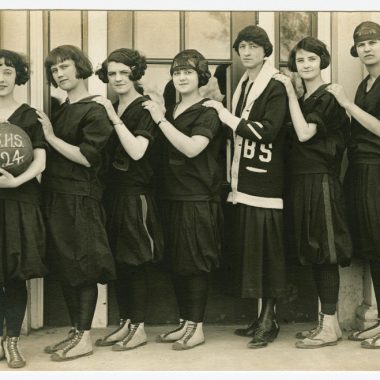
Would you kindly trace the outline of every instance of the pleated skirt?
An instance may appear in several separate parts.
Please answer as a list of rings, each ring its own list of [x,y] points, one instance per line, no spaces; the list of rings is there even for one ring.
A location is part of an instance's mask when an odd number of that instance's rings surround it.
[[[348,226],[343,190],[339,178],[331,175],[323,174],[310,174],[294,175],[290,177],[290,181],[285,200],[286,236],[288,240],[287,249],[287,256],[294,262],[298,261],[303,265],[328,264],[338,264],[343,267],[350,265],[352,254],[352,242]]]
[[[30,203],[12,200],[0,199],[0,218],[1,222],[0,229],[0,286],[10,280],[24,280],[41,277],[47,274],[47,266],[45,265],[46,235],[41,209],[38,205]]]
[[[278,209],[261,208],[238,204],[236,207],[235,221],[234,225],[235,233],[232,265],[233,269],[233,292],[238,296],[242,298],[275,298],[284,297],[286,290],[286,268],[284,250],[283,211]]]
[[[110,246],[116,262],[129,265],[140,265],[149,262],[160,262],[163,256],[163,234],[162,227],[156,203],[152,195],[147,194],[127,195],[111,192],[106,195],[104,203],[107,217],[106,225]]]
[[[165,256],[165,262],[171,272],[181,275],[189,275],[209,272],[213,269],[219,267],[222,246],[223,216],[221,205],[219,202],[200,201],[160,201],[160,209],[162,217],[164,234]]]
[[[355,256],[371,260],[380,260],[380,165],[368,164],[356,164],[354,165],[349,165],[345,178],[344,185],[348,209],[348,218],[352,237],[354,245]]]
[[[75,287],[96,283],[106,283],[115,279],[115,270],[114,261],[108,241],[105,225],[105,212],[101,203],[90,197],[77,195],[46,192],[44,196],[44,205],[43,209],[47,230],[47,250],[50,267],[52,271],[62,283]]]

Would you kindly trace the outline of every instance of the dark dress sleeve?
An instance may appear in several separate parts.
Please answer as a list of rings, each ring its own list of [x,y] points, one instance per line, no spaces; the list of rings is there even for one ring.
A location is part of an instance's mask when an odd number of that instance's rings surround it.
[[[282,83],[276,82],[271,86],[271,90],[266,100],[264,107],[265,107],[263,115],[259,120],[251,120],[241,119],[235,131],[238,135],[256,142],[267,144],[273,142],[284,125],[288,110],[287,104],[288,102],[286,91]]]
[[[102,150],[106,145],[113,130],[113,128],[103,108],[99,108],[99,106],[94,104],[96,106],[87,113],[85,118],[83,121],[84,125],[82,129],[83,139],[79,146],[80,151],[87,159],[91,166],[94,166],[100,162],[102,158]]]
[[[209,108],[205,108],[201,115],[197,118],[191,130],[190,136],[200,135],[206,137],[211,141],[215,136],[221,126],[221,123],[218,116],[217,112],[213,109]]]
[[[38,119],[37,115],[34,109],[32,108],[28,111],[29,113],[28,117],[31,122],[30,126],[28,128],[28,133],[32,143],[33,149],[38,149],[38,148],[47,150],[48,148],[48,144],[45,138],[43,131],[42,126]]]
[[[157,136],[158,134],[158,128],[152,118],[149,112],[141,107],[141,109],[138,115],[138,123],[133,133],[136,136],[140,135],[148,139],[151,144]]]
[[[316,124],[317,128],[316,136],[320,137],[324,137],[341,126],[340,119],[345,117],[345,112],[339,105],[336,100],[334,96],[326,91],[324,91],[322,95],[317,99],[315,104],[312,110],[306,114],[304,114],[305,119],[307,123],[312,123]]]

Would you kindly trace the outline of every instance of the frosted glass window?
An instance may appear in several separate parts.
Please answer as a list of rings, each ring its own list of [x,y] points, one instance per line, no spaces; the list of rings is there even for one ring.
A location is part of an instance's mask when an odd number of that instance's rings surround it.
[[[311,12],[280,12],[279,19],[280,17],[280,62],[287,62],[290,50],[295,46],[295,44],[303,38],[312,35],[312,16]]]
[[[144,89],[144,94],[150,96],[152,100],[157,101],[163,108],[165,103],[163,94],[164,94],[165,87],[171,80],[170,71],[170,65],[149,64],[144,76],[141,78],[140,82]]]
[[[28,25],[28,11],[1,11],[0,47],[3,48],[26,54],[28,53],[28,40],[29,36],[27,27]],[[17,100],[21,102],[28,102],[28,91],[29,81],[26,85],[16,86],[14,93]],[[33,63],[31,66],[31,70],[33,70]]]
[[[180,34],[179,19],[179,12],[140,11],[136,11],[135,14],[135,48],[145,54],[147,58],[172,58],[179,52],[180,46],[179,38]]]
[[[231,38],[230,34],[231,26],[231,17],[230,12],[186,12],[186,35],[185,33],[186,48],[191,48],[199,50],[207,59],[231,59]]]
[[[50,50],[60,45],[67,44],[75,45],[81,49],[82,41],[82,24],[81,11],[50,11]]]

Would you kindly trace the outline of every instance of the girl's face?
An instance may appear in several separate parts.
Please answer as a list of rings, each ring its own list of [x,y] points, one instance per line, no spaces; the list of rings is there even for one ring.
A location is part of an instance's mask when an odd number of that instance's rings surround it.
[[[5,60],[4,58],[0,58],[0,97],[4,97],[10,95],[8,94],[12,94],[15,86],[16,76],[16,71],[14,67],[8,66],[5,64]]]
[[[360,42],[356,45],[356,49],[358,54],[358,56],[363,63],[368,66],[374,65],[379,63],[380,61],[380,40],[365,40],[367,41]]]
[[[297,71],[301,78],[305,80],[312,80],[319,76],[321,71],[320,68],[321,61],[320,57],[316,54],[312,52],[304,50],[305,49],[301,49],[296,52],[296,57],[295,59],[296,63]]]
[[[182,94],[188,94],[198,90],[198,86],[199,82],[198,73],[194,69],[188,68],[184,68],[186,69],[175,70],[172,76],[174,85],[177,91]]]
[[[60,89],[65,90],[63,91],[69,92],[77,87],[80,81],[84,80],[77,77],[77,72],[75,63],[72,59],[68,59],[51,66],[51,71],[53,78]]]
[[[131,71],[130,67],[122,63],[112,61],[108,63],[107,73],[108,71],[108,79],[111,86],[114,91],[119,95],[125,94],[129,92],[134,86],[134,82],[130,79]]]
[[[241,41],[238,48],[239,54],[240,59],[243,65],[247,69],[254,69],[263,65],[265,56],[265,52],[263,47],[259,45],[252,41]]]

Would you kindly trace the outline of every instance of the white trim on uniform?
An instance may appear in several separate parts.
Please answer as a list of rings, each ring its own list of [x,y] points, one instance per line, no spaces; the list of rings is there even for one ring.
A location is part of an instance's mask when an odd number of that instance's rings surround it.
[[[236,191],[231,191],[228,196],[227,201],[235,204],[239,203],[251,206],[263,208],[279,209],[283,209],[283,200],[280,198],[273,198],[254,196],[243,193]]]
[[[252,133],[256,135],[257,138],[261,140],[262,138],[262,137],[254,128],[251,124],[247,123],[248,128],[250,129]]]

